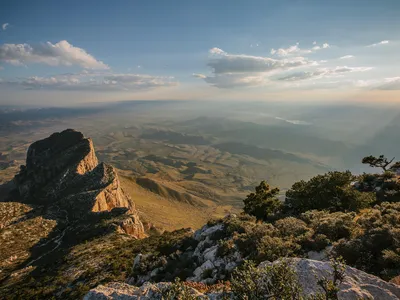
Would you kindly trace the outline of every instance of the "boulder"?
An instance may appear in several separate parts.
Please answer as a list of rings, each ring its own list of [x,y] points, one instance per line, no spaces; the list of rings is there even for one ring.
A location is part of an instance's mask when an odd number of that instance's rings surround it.
[[[377,277],[346,265],[345,272],[345,280],[339,285],[338,299],[342,300],[359,299],[373,299],[392,300],[400,298],[400,286],[385,281]],[[331,266],[330,262],[313,260],[300,258],[289,258],[285,260],[293,267],[298,277],[299,282],[302,287],[304,295],[314,295],[322,291],[322,290],[317,283],[318,279],[325,278],[332,279],[332,274],[333,270]],[[258,266],[261,268],[270,262],[263,262]]]
[[[216,257],[218,249],[218,245],[215,245],[211,247],[206,249],[203,253],[203,256],[205,261],[210,260],[208,261],[214,262],[216,259]]]
[[[193,275],[195,276],[188,278],[188,281],[193,281],[198,282],[202,280],[203,280],[204,272],[205,274],[206,270],[211,270],[215,268],[214,264],[210,261],[209,260],[205,262],[200,266],[194,270]]]
[[[115,282],[113,282],[106,285],[100,285],[94,289],[91,290],[85,295],[84,300],[105,300],[110,299],[119,300],[138,299],[138,295],[135,295],[139,289],[139,288],[133,286],[128,284]]]
[[[138,299],[142,300],[167,299],[163,298],[163,291],[167,290],[171,287],[172,283],[166,282],[155,283],[155,284],[147,282],[140,287],[135,287],[125,283],[112,282],[106,285],[101,285],[91,290],[85,295],[84,300],[106,300],[110,299],[117,300],[134,300]],[[217,294],[216,297],[209,297],[191,287],[187,287],[187,291],[193,298],[198,299],[220,299]]]

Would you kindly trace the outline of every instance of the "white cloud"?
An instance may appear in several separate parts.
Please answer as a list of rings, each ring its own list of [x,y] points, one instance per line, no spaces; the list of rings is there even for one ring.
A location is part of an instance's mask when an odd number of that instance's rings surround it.
[[[207,65],[212,68],[214,74],[235,73],[243,73],[254,72],[252,73],[270,72],[274,70],[291,68],[308,65],[313,62],[303,57],[295,57],[288,59],[275,59],[267,57],[253,56],[241,54],[242,55],[229,54],[218,48],[212,48],[209,53],[218,53],[218,55],[212,55]]]
[[[258,74],[235,74],[230,73],[226,74],[218,74],[214,76],[207,76],[203,79],[211,85],[220,88],[228,88],[249,87],[264,86],[269,81],[265,77]]]
[[[363,80],[359,80],[353,81],[353,85],[357,87],[372,90],[400,90],[400,77],[393,77],[389,78],[377,79]]]
[[[270,54],[272,55],[276,55],[280,57],[284,57],[294,55],[300,55],[309,54],[319,50],[328,48],[331,46],[327,43],[325,43],[320,46],[316,45],[316,42],[312,42],[314,46],[310,49],[301,49],[299,46],[299,42],[294,45],[290,46],[287,48],[271,49]]]
[[[210,54],[215,55],[222,55],[226,53],[222,50],[222,49],[214,47],[215,48],[210,49],[209,52]]]
[[[85,91],[137,91],[148,90],[156,88],[165,87],[177,86],[178,82],[171,77],[161,77],[142,74],[109,74],[105,75],[93,74],[85,74],[80,73],[76,74],[67,74],[48,77],[42,77],[34,76],[20,79],[16,81],[4,81],[0,82],[0,85],[15,86],[33,90],[43,89],[44,90]]]
[[[254,87],[267,86],[271,89],[284,89],[288,87],[293,87],[310,86],[310,88],[318,88],[332,85],[332,78],[334,78],[334,83],[341,86],[343,82],[349,82],[348,86],[351,87],[351,81],[345,78],[345,74],[356,72],[363,72],[373,69],[370,67],[357,67],[339,66],[331,68],[324,68],[320,66],[327,60],[314,61],[303,56],[296,56],[292,54],[304,50],[299,48],[297,44],[293,46],[283,50],[278,54],[279,49],[271,52],[279,56],[279,58],[275,58],[249,55],[243,54],[231,54],[219,48],[214,48],[209,51],[210,55],[207,65],[211,68],[212,74],[203,74],[193,73],[192,76],[203,80],[207,83],[218,88]],[[329,44],[325,43],[318,46],[321,49],[330,48]],[[321,80],[323,78],[330,78],[328,82]],[[342,58],[343,59],[354,57],[349,55]],[[295,73],[287,73],[291,71]]]
[[[272,49],[270,50],[271,55],[275,55],[282,57],[288,56],[293,54],[306,53],[311,53],[311,51],[309,50],[301,50],[299,47],[299,43],[295,43],[297,44],[290,46],[287,48]]]
[[[2,30],[4,31],[8,28],[10,24],[9,23],[5,23],[3,24],[2,25]]]
[[[350,59],[355,57],[352,55],[346,55],[339,58],[340,59]]]
[[[390,78],[385,78],[382,83],[378,86],[376,88],[380,90],[400,90],[400,77],[394,77]]]
[[[101,61],[98,60],[81,48],[76,47],[64,40],[54,44],[50,42],[33,46],[28,44],[4,44],[0,46],[0,62],[3,62],[18,66],[19,65],[23,65],[39,63],[55,66],[63,65],[68,66],[76,65],[88,69],[108,69],[109,67]]]
[[[389,40],[383,40],[383,41],[366,46],[369,47],[375,47],[380,45],[384,45],[389,43]]]
[[[207,76],[203,74],[195,73],[193,73],[192,76],[196,78],[198,78],[205,79]]]
[[[275,72],[277,72],[303,66],[310,66],[317,63],[302,57],[292,57],[281,59],[276,59],[268,57],[254,56],[242,54],[230,54],[219,48],[213,48],[209,51],[210,55],[208,65],[212,70],[213,75],[209,76],[201,74],[193,74],[194,77],[200,78],[211,85],[220,88],[246,87],[265,86],[269,81],[268,77]]]
[[[314,71],[304,71],[293,73],[283,77],[277,79],[280,81],[297,81],[309,79],[317,79],[325,77],[342,75],[342,74],[346,73],[355,72],[362,72],[367,71],[372,69],[373,68],[365,67],[353,67],[341,66],[343,67],[338,67],[331,69],[326,68],[318,69]]]

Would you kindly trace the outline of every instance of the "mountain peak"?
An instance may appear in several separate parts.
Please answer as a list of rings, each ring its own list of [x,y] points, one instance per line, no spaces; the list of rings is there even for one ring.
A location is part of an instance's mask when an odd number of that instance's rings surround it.
[[[14,180],[20,197],[27,203],[57,206],[67,210],[73,219],[82,219],[93,213],[106,212],[121,207],[126,209],[127,219],[121,222],[119,230],[139,238],[144,236],[143,226],[138,216],[134,203],[130,198],[121,188],[118,176],[114,168],[106,163],[99,163],[96,156],[92,140],[85,137],[81,132],[70,129],[55,133],[32,144],[29,148],[27,153],[26,166],[21,166],[20,172],[15,176]]]

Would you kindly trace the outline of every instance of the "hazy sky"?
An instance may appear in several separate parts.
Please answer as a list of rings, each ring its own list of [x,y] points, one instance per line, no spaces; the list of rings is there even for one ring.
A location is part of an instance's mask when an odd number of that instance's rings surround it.
[[[400,101],[400,0],[273,0],[232,0],[194,1],[188,0],[130,1],[33,1],[3,0],[0,4],[0,104],[40,104],[65,105],[91,101],[110,101],[132,99],[198,99],[317,100]]]

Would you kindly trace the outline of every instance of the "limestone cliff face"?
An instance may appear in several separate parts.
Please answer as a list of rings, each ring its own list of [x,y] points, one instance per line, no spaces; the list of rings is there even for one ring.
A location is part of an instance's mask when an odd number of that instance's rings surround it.
[[[18,187],[20,195],[25,199],[34,199],[40,202],[53,200],[54,197],[59,197],[59,192],[63,190],[76,176],[84,174],[93,170],[98,165],[98,161],[94,151],[93,142],[89,139],[84,137],[82,133],[76,131],[71,129],[68,129],[60,133],[54,133],[49,137],[34,143],[28,148],[26,166],[21,166],[21,170],[14,180]]]
[[[118,230],[140,238],[145,234],[133,201],[125,194],[120,185],[117,173],[113,167],[104,163],[99,163],[97,159],[92,141],[81,133],[71,129],[68,129],[62,132],[53,134],[49,137],[34,143],[29,147],[25,166],[21,166],[21,172],[15,176],[14,180],[20,195],[26,202],[40,204],[51,204],[58,203],[67,208],[72,218],[77,219],[85,218],[89,214],[109,211],[121,207],[128,209],[122,213],[125,218],[119,225]]]
[[[103,163],[99,165],[103,174],[102,180],[104,181],[104,189],[97,195],[96,200],[92,208],[92,212],[96,212],[108,210],[109,211],[116,207],[125,207],[129,208],[132,212],[136,211],[134,204],[129,197],[125,194],[120,186],[119,179],[113,167],[109,165]]]

